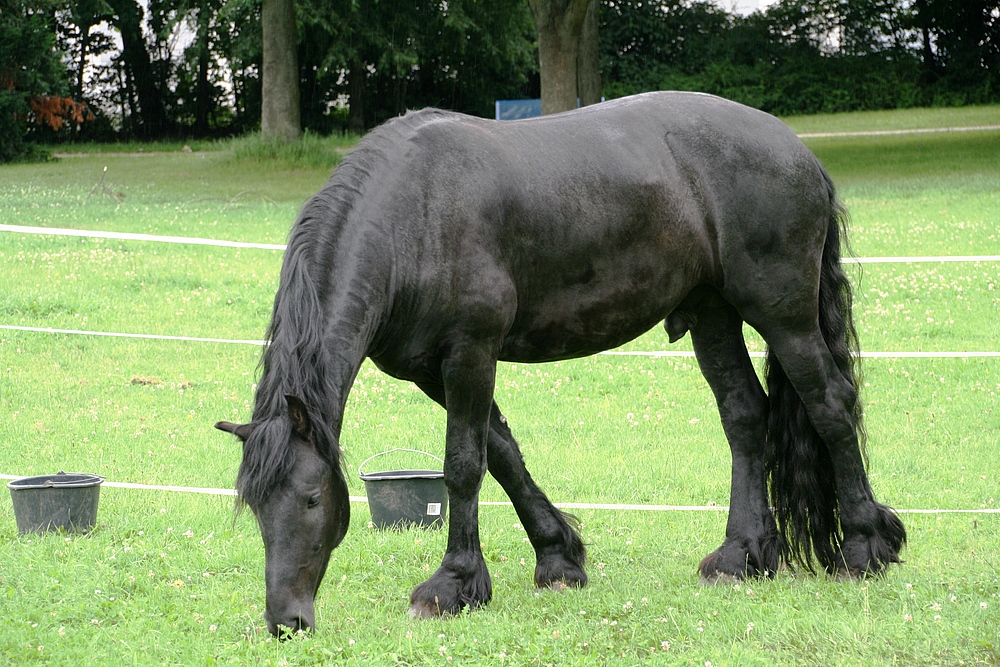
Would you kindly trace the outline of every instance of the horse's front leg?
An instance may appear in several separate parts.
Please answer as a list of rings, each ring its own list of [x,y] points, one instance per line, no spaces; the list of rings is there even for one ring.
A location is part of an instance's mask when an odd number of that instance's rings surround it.
[[[491,475],[499,482],[511,501],[536,553],[535,584],[540,588],[583,587],[588,581],[584,568],[586,557],[585,546],[573,526],[575,519],[556,508],[541,489],[536,485],[526,467],[518,445],[499,408],[494,404],[492,413],[488,445],[488,468]]]
[[[583,587],[589,581],[583,567],[586,561],[586,549],[573,525],[575,518],[557,509],[533,480],[525,465],[519,446],[498,406],[494,401],[491,411],[487,450],[488,470],[508,495],[536,553],[535,584],[540,588]],[[421,390],[443,407],[447,407],[443,389],[439,384],[417,383]]]
[[[487,443],[496,365],[495,356],[488,351],[466,348],[448,358],[441,366],[447,412],[446,447],[444,468],[445,480],[449,496],[449,530],[447,547],[442,564],[430,579],[416,587],[411,596],[409,613],[415,617],[427,617],[458,613],[466,606],[473,609],[488,602],[492,594],[492,583],[481,551],[478,521],[478,495],[487,466]]]

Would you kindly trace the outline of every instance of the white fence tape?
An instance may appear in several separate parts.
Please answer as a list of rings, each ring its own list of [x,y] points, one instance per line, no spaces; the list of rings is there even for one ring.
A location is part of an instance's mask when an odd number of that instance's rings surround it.
[[[830,132],[798,133],[799,138],[855,137],[862,136],[885,136],[917,134],[963,132],[986,131],[993,131],[1000,130],[1000,125],[982,125],[978,126],[947,127],[935,128],[916,128],[889,130],[877,130]]]
[[[649,511],[654,512],[677,511],[691,511],[725,512],[729,510],[729,506],[713,505],[692,506],[674,505],[613,504],[591,503],[560,503],[556,502],[555,506],[561,509],[581,509],[611,511]],[[124,489],[189,493],[235,497],[236,493],[234,489],[225,489],[190,487],[166,485],[152,485],[104,481],[101,486]],[[903,514],[1000,514],[1000,508],[982,508],[978,509],[899,509],[894,511]],[[484,506],[511,506],[510,502],[483,501],[478,504]],[[367,498],[363,496],[350,496],[350,502],[367,503]],[[0,474],[0,479],[15,480],[24,476]]]
[[[275,250],[284,251],[286,245],[231,241],[186,237],[166,236],[105,231],[81,230],[62,228],[50,228],[29,226],[9,225],[0,225],[0,231],[27,234],[79,237],[134,241],[141,241],[236,248]]]
[[[106,231],[83,230],[0,224],[0,232],[61,236],[170,243],[235,248],[277,250],[282,251],[287,248],[284,244],[276,244],[256,243],[188,237],[166,236]],[[915,256],[846,258],[844,260],[861,264],[892,263],[991,262],[1000,261],[1000,255],[968,255],[966,256]]]
[[[205,343],[250,345],[259,347],[266,345],[266,341],[163,335],[153,334],[106,332],[0,324],[0,330],[7,330],[38,333],[73,335],[85,335],[101,337]],[[901,359],[910,358],[925,359],[938,358],[1000,358],[1000,351],[990,351],[890,352],[886,351],[870,352],[861,351],[860,358],[871,358]],[[598,354],[613,356],[622,356],[694,358],[694,351],[632,351],[610,350]],[[750,357],[763,358],[764,352],[750,352]]]
[[[852,262],[860,264],[903,263],[941,263],[964,262],[993,262],[1000,261],[1000,255],[971,255],[967,256],[909,256],[887,257],[859,257],[855,258],[851,257],[844,258],[844,262]]]
[[[40,327],[31,327],[15,325],[0,325],[0,330],[6,330],[41,333],[72,335],[87,335],[91,336],[136,339],[208,343],[253,345],[259,347],[265,345],[264,341],[214,338],[205,338],[181,336],[135,333],[106,332]]]

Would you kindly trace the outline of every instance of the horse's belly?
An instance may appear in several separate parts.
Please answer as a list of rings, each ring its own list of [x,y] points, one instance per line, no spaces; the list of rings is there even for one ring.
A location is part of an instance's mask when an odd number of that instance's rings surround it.
[[[504,339],[500,353],[500,360],[518,362],[541,362],[585,356],[613,348],[635,339],[664,319],[681,297],[666,299],[661,295],[657,298],[640,294],[628,295],[622,294],[613,302],[605,302],[547,299],[544,307],[520,314]]]

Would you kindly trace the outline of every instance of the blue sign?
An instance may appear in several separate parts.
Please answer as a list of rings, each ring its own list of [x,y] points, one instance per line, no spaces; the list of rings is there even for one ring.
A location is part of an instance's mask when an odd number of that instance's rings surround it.
[[[523,99],[521,100],[496,100],[495,104],[496,114],[496,120],[512,120],[537,117],[542,115],[541,99]]]

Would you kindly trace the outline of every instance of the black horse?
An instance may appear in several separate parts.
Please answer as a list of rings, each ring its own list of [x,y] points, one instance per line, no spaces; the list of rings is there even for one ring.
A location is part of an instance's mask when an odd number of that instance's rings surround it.
[[[445,615],[486,604],[491,598],[491,581],[480,548],[477,495],[487,469],[507,492],[536,552],[535,584],[540,587],[584,586],[585,548],[567,516],[553,506],[532,479],[493,394],[497,361],[540,362],[580,357],[620,345],[663,321],[672,341],[690,332],[701,370],[714,392],[732,455],[731,501],[725,540],[699,567],[704,580],[773,576],[782,561],[847,575],[876,574],[895,561],[905,540],[905,528],[891,509],[875,501],[864,469],[850,282],[841,268],[842,211],[829,178],[815,157],[784,124],[766,114],[707,94],[649,93],[532,121],[497,122],[431,109],[407,114],[374,130],[344,159],[325,188],[306,204],[289,235],[250,424],[217,424],[244,441],[237,485],[241,502],[256,514],[265,546],[266,622],[274,634],[314,627],[314,600],[332,551],[348,530],[349,501],[338,444],[349,390],[366,356],[393,377],[412,381],[447,411],[445,478],[451,503],[447,548],[441,567],[411,594],[411,615]],[[742,338],[746,321],[767,341],[767,392],[759,382]]]

